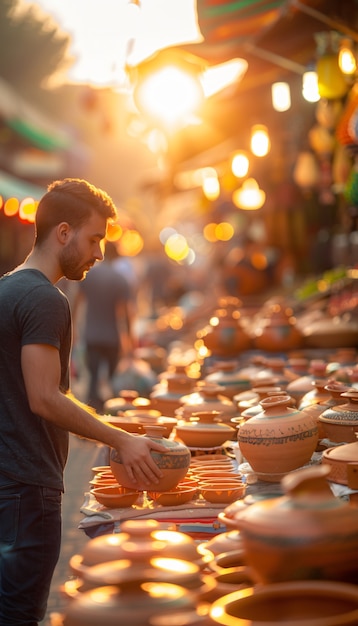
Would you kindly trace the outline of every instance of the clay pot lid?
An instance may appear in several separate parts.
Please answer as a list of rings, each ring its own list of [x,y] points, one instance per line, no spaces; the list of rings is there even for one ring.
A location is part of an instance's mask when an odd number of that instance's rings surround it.
[[[336,461],[343,462],[358,462],[358,440],[357,442],[349,443],[329,448],[323,452],[323,457]]]

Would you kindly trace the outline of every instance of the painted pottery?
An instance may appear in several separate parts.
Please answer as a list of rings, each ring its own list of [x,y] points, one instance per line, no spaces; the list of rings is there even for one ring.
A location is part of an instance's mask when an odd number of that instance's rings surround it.
[[[248,587],[228,594],[216,600],[211,606],[210,615],[215,624],[219,626],[241,626],[245,624],[255,626],[355,626],[358,622],[358,596],[357,587],[351,584],[308,580],[310,581],[294,581],[278,583],[264,586]]]
[[[171,441],[163,436],[163,428],[159,426],[147,426],[145,436],[154,441],[161,444],[166,448],[166,452],[151,451],[151,455],[163,474],[158,483],[154,482],[144,485],[141,490],[154,491],[167,491],[174,488],[185,476],[190,465],[191,456],[190,451],[184,443],[177,441]],[[125,487],[130,488],[135,490],[139,488],[138,484],[131,481],[117,451],[112,448],[110,458],[110,463],[111,469],[118,483]]]
[[[307,413],[289,406],[289,397],[286,395],[265,397],[261,402],[262,411],[241,424],[237,437],[242,455],[261,479],[271,482],[279,481],[284,474],[305,465],[310,461],[318,441],[318,430],[316,420]]]
[[[234,520],[242,538],[247,563],[255,572],[259,581],[266,584],[280,581],[321,579],[351,582],[358,582],[358,510],[341,499],[334,496],[327,480],[330,470],[329,466],[324,464],[298,470],[287,475],[282,479],[283,496],[255,503],[234,514]]]
[[[348,443],[356,441],[356,434],[358,431],[358,389],[353,389],[346,391],[341,394],[341,398],[348,401],[326,409],[318,418],[322,424],[326,436],[331,442]]]

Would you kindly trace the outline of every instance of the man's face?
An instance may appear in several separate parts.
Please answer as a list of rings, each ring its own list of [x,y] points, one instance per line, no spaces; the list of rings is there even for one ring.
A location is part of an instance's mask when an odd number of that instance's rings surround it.
[[[92,214],[84,226],[77,230],[70,230],[68,240],[62,249],[60,257],[60,262],[63,274],[68,280],[82,280],[86,274],[96,261],[103,261],[103,252],[102,245],[106,234],[107,220],[96,214]]]

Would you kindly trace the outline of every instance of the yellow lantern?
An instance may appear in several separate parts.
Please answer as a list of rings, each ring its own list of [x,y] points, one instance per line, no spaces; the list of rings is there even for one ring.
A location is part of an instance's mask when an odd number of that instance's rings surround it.
[[[318,89],[321,98],[333,99],[337,99],[345,96],[349,89],[349,85],[344,75],[339,66],[338,54],[333,53],[329,53],[318,59],[316,68],[318,79]]]

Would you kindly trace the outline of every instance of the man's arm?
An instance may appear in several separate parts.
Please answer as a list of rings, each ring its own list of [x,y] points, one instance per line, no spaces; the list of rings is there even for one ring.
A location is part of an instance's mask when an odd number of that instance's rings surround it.
[[[161,472],[150,454],[151,449],[164,452],[166,448],[145,437],[133,435],[115,427],[110,426],[96,416],[91,409],[87,410],[59,391],[60,372],[60,362],[58,350],[52,346],[40,344],[25,345],[22,349],[22,371],[29,403],[32,412],[66,430],[74,434],[103,443],[118,450],[119,454],[131,480],[136,480],[139,488],[144,488],[147,483],[158,480],[161,476]]]

